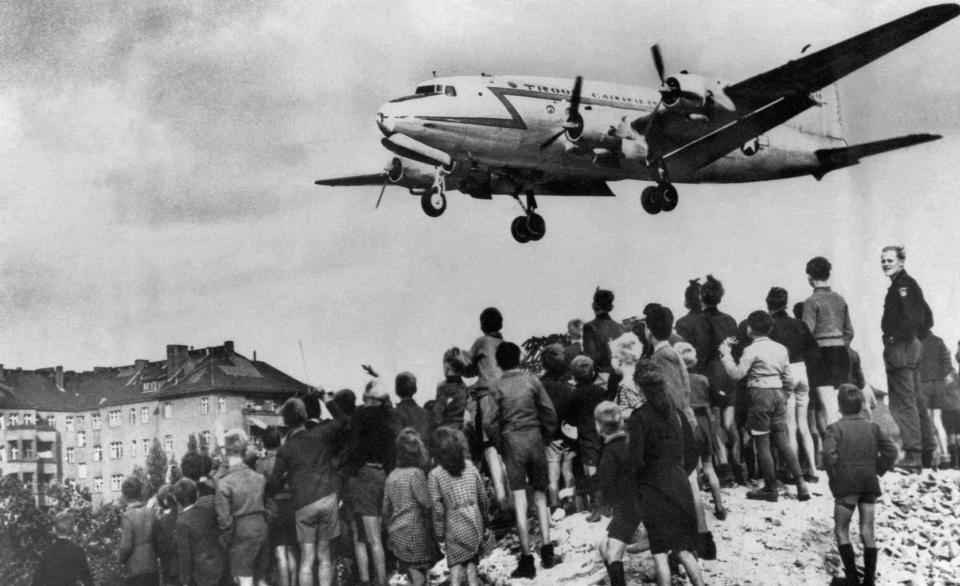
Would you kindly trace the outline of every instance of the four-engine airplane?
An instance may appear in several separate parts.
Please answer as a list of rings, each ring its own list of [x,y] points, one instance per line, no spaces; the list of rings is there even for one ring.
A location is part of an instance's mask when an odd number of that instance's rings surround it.
[[[860,158],[937,139],[939,135],[917,134],[851,146],[842,138],[837,104],[829,99],[834,81],[960,15],[960,5],[946,4],[925,8],[736,84],[683,71],[666,77],[659,47],[651,48],[661,85],[658,89],[589,81],[505,75],[434,78],[416,87],[414,94],[386,102],[376,115],[383,146],[394,154],[383,172],[315,181],[328,186],[381,185],[397,184],[420,196],[423,211],[434,218],[446,211],[446,190],[458,190],[480,200],[503,194],[516,198],[524,213],[512,222],[511,233],[518,242],[541,239],[546,231],[545,221],[537,212],[536,195],[613,196],[606,182],[628,179],[656,182],[642,191],[641,205],[650,215],[673,210],[678,205],[677,183],[738,183],[811,175],[818,179],[833,170],[857,164]],[[813,123],[801,120],[813,113]],[[818,109],[797,117],[816,105]]]

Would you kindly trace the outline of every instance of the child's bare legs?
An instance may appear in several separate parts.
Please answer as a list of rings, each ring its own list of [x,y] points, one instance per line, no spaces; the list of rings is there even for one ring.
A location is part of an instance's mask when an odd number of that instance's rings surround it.
[[[710,459],[705,460],[701,460],[702,469],[707,479],[710,488],[714,503],[714,509],[716,514],[721,515],[724,509],[723,505],[721,488],[718,476]]]
[[[814,442],[809,425],[808,416],[809,405],[801,400],[798,404],[796,409],[797,429],[799,433],[799,442],[803,449],[804,456],[801,466],[802,470],[811,475],[815,475],[816,467]],[[800,454],[797,452],[798,458]]]
[[[874,530],[875,508],[875,504],[861,502],[858,506],[860,516],[859,521],[861,539],[865,548],[871,548],[876,547],[876,543]]]
[[[450,577],[450,586],[460,586],[462,582],[463,577],[465,568],[465,564],[456,564],[449,567]]]
[[[387,582],[385,558],[385,554],[382,542],[382,537],[381,518],[376,516],[363,516],[362,518],[367,546],[369,547],[370,553],[373,563],[376,581],[377,586],[385,586]]]
[[[407,570],[411,586],[423,586],[426,582],[426,576],[422,570],[418,568],[410,567]]]
[[[530,544],[530,538],[528,529],[527,506],[527,502],[526,489],[513,491],[513,497],[516,522],[521,548],[522,555],[530,555],[531,551]]]
[[[817,470],[822,469],[822,435],[820,432],[818,410],[811,407],[808,410],[808,415],[807,422],[814,448],[812,459]]]
[[[699,486],[696,469],[688,477],[688,481],[691,487],[697,520],[698,530],[699,533],[705,533],[708,531],[702,497]]]
[[[823,406],[823,413],[825,422],[825,426],[833,423],[840,419],[837,388],[830,386],[818,386],[816,390],[820,398],[821,405]]]
[[[479,586],[478,567],[476,561],[470,561],[465,564],[465,572],[467,579],[468,586]]]
[[[676,552],[679,559],[684,568],[691,583],[695,586],[703,586],[704,583],[702,573],[696,558],[691,552],[687,551]],[[671,574],[670,572],[667,553],[659,553],[653,555],[657,581],[657,586],[671,586]]]
[[[506,489],[504,483],[504,475],[501,460],[496,448],[491,445],[484,449],[483,454],[489,470],[495,493],[498,502],[502,508],[506,508]]]
[[[947,447],[947,434],[942,422],[942,413],[941,409],[930,409],[930,417],[933,424],[938,445],[938,449],[942,460],[946,459],[950,456]],[[934,465],[938,466],[939,462],[935,462]]]
[[[352,523],[352,530],[354,546],[354,550],[359,578],[360,582],[370,582],[369,559],[365,541],[361,539],[359,530],[362,526],[354,521]],[[301,583],[303,578],[301,577]]]

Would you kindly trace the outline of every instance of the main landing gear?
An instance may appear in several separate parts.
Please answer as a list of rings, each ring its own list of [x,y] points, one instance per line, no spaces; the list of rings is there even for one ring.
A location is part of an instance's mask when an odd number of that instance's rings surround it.
[[[431,217],[438,217],[443,214],[446,209],[447,205],[445,194],[445,179],[446,172],[442,169],[444,168],[437,166],[433,185],[421,195],[421,207],[426,214]]]
[[[678,193],[675,187],[669,183],[661,183],[655,186],[649,186],[643,190],[641,197],[641,205],[646,212],[652,215],[656,214],[662,211],[669,212],[673,210],[677,207],[679,199]]]
[[[535,213],[537,206],[532,190],[526,191],[526,206],[521,202],[518,193],[513,196],[525,214],[517,217],[511,222],[511,233],[514,239],[520,243],[525,243],[531,241],[539,241],[545,235],[546,229],[545,220],[539,214]]]

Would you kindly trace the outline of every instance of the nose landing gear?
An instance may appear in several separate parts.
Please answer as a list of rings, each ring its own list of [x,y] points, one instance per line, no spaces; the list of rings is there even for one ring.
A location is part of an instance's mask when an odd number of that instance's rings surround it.
[[[421,207],[426,214],[431,217],[439,217],[446,210],[447,204],[445,194],[445,172],[441,167],[437,167],[433,185],[421,196]]]
[[[526,195],[526,206],[521,202],[518,193],[513,196],[525,214],[517,217],[511,222],[511,233],[513,237],[518,243],[525,243],[531,241],[538,241],[544,237],[546,230],[545,220],[539,214],[535,213],[537,206],[532,190],[527,190]]]

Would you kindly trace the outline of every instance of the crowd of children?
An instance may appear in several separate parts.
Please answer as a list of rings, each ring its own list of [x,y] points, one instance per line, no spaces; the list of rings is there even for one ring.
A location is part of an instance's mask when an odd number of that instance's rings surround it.
[[[513,577],[532,578],[537,574],[535,552],[543,569],[563,562],[550,537],[552,516],[581,510],[593,523],[610,516],[605,539],[597,546],[612,586],[626,584],[622,557],[642,526],[654,559],[658,584],[668,584],[681,565],[692,584],[704,583],[698,560],[717,558],[700,487],[712,496],[713,516],[722,523],[726,516],[721,485],[751,486],[746,498],[774,503],[785,494],[784,480],[796,486],[796,500],[807,501],[818,469],[825,470],[835,501],[836,536],[848,584],[860,584],[848,529],[854,512],[859,511],[864,561],[863,584],[873,584],[878,552],[872,526],[880,475],[895,464],[897,446],[869,416],[869,400],[849,342],[852,332],[844,299],[828,289],[829,263],[818,257],[807,266],[814,295],[801,306],[804,319],[787,316],[788,292],[775,286],[766,299],[767,311],[755,310],[740,324],[718,309],[725,291],[718,279],[692,280],[684,298],[688,313],[676,321],[667,306],[648,303],[641,318],[613,321],[613,292],[598,289],[593,299],[594,321],[570,320],[568,344],[551,344],[539,350],[539,377],[521,370],[521,349],[501,336],[503,318],[495,307],[480,314],[481,335],[469,349],[450,348],[443,356],[443,376],[434,400],[421,407],[413,400],[417,379],[406,371],[395,378],[396,407],[374,370],[358,407],[353,391],[340,391],[324,402],[315,394],[288,400],[280,410],[286,435],[273,428],[262,435],[263,451],[256,452],[241,429],[226,433],[221,465],[193,451],[181,460],[182,478],[162,488],[148,507],[138,478],[123,482],[124,512],[119,558],[127,566],[129,584],[332,584],[334,580],[385,586],[390,570],[403,571],[414,586],[426,584],[430,567],[445,556],[452,585],[478,583],[477,564],[494,542],[493,529],[512,523],[518,533],[520,553]],[[957,465],[960,398],[948,351],[940,338],[927,331],[924,338],[923,392],[929,396],[943,452]],[[57,543],[44,557],[78,556],[69,545],[71,518],[57,517]],[[74,563],[79,581],[90,583],[85,563]],[[36,583],[44,584],[51,567],[41,564]]]

